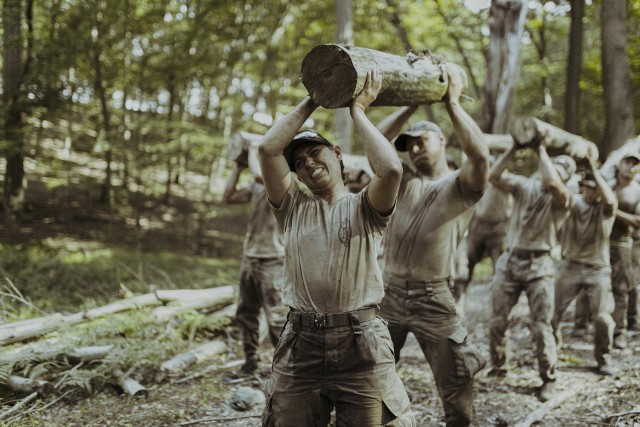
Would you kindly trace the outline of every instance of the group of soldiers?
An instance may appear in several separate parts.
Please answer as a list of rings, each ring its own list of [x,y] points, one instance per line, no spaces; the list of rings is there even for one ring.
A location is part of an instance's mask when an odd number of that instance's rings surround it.
[[[490,375],[502,378],[508,371],[508,331],[510,315],[522,292],[526,293],[531,314],[531,331],[542,381],[539,396],[543,401],[555,396],[557,352],[562,340],[558,324],[570,303],[581,294],[578,305],[594,325],[594,353],[599,373],[607,376],[615,372],[610,349],[626,347],[626,328],[636,328],[633,265],[633,231],[640,228],[640,186],[633,178],[640,168],[640,155],[629,151],[616,166],[608,182],[601,174],[592,155],[585,159],[586,169],[578,176],[574,159],[565,155],[550,158],[547,152],[548,137],[540,138],[533,146],[538,158],[538,170],[530,178],[506,171],[515,152],[524,147],[514,144],[493,161],[481,130],[460,105],[461,73],[450,65],[448,90],[444,102],[465,159],[460,168],[452,171],[447,161],[447,139],[437,124],[421,120],[404,129],[417,107],[400,108],[376,127],[369,122],[364,112],[380,90],[380,77],[373,70],[349,111],[362,138],[373,173],[369,185],[346,186],[338,180],[346,177],[341,150],[313,130],[298,131],[317,106],[308,97],[269,131],[261,144],[249,148],[246,161],[238,161],[223,195],[227,203],[252,202],[251,215],[244,243],[237,320],[242,332],[245,363],[240,370],[252,374],[259,366],[258,315],[263,308],[275,352],[263,425],[326,425],[329,412],[335,408],[339,424],[415,426],[406,392],[394,369],[409,332],[415,336],[432,371],[448,426],[470,425],[473,414],[473,380],[487,362],[468,336],[464,318],[465,297],[475,265],[487,255],[493,260],[494,274],[491,286]],[[238,177],[247,166],[255,179],[250,189],[238,188]],[[303,193],[291,176],[293,171],[309,191]],[[410,161],[400,162],[388,141]],[[555,247],[561,248],[560,261],[551,256]],[[460,256],[468,273],[460,274]],[[383,257],[378,259],[382,241]]]

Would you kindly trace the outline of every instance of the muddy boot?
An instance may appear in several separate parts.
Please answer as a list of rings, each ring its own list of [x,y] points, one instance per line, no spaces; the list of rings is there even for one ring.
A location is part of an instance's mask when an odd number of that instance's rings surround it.
[[[615,336],[613,340],[613,348],[618,349],[626,349],[627,347],[627,342],[626,337],[622,334]]]
[[[605,363],[598,365],[598,366],[597,370],[600,375],[607,376],[611,376],[616,375],[617,371],[616,369],[612,367],[610,363],[606,362]]]
[[[627,329],[631,331],[637,332],[640,331],[640,325],[639,325],[637,320],[635,319],[629,319],[628,321],[628,325]]]
[[[556,381],[545,381],[541,387],[539,397],[540,401],[545,402],[551,399],[557,395]]]
[[[258,358],[254,356],[248,356],[245,361],[245,362],[240,368],[240,373],[247,375],[251,375],[255,373],[258,369]]]

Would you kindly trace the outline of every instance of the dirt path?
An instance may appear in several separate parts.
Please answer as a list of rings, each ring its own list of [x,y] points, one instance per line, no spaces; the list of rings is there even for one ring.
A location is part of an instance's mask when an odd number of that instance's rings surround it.
[[[238,387],[247,385],[259,388],[261,381],[267,378],[270,350],[266,348],[263,357],[263,372],[261,378],[237,379],[228,371],[212,373],[201,378],[177,384],[164,384],[151,389],[148,398],[135,398],[117,395],[113,389],[79,402],[58,405],[34,416],[32,425],[63,426],[180,426],[191,420],[211,419],[190,425],[211,426],[221,425],[232,427],[259,426],[260,407],[247,412],[234,411],[229,404],[229,398]],[[559,391],[576,390],[564,402],[546,414],[538,426],[636,426],[640,424],[640,414],[631,412],[640,410],[640,334],[630,335],[630,349],[613,351],[614,362],[621,372],[616,377],[602,377],[596,373],[589,333],[587,340],[570,337],[571,323],[565,322],[563,326],[566,345],[561,351],[558,375]],[[478,426],[514,426],[543,404],[536,398],[541,381],[538,376],[533,344],[528,327],[528,306],[524,296],[515,308],[511,330],[512,356],[511,362],[512,368],[506,378],[498,379],[486,376],[486,371],[479,373],[476,379],[475,409]],[[413,409],[420,427],[443,426],[443,412],[433,384],[433,378],[415,339],[411,335],[402,353],[398,369],[412,400]],[[489,286],[480,284],[471,286],[467,306],[467,313],[470,336],[488,357]],[[239,359],[240,349],[236,344],[233,354],[229,354],[227,360]],[[573,315],[569,312],[565,321]]]

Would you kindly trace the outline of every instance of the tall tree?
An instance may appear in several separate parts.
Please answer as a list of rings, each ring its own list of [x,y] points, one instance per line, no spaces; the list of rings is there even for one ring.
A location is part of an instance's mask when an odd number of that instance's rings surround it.
[[[4,186],[3,204],[5,212],[12,209],[19,209],[22,204],[24,193],[24,140],[22,116],[23,112],[24,98],[22,94],[22,85],[24,74],[22,59],[23,51],[23,39],[21,31],[22,19],[22,0],[5,0],[3,4],[3,70],[2,74],[3,82],[3,134],[6,163]]]
[[[601,7],[601,36],[602,74],[605,104],[605,132],[603,146],[607,153],[623,145],[626,140],[634,136],[635,128],[633,117],[633,107],[631,95],[630,69],[627,48],[627,12],[628,2],[620,0],[602,0]]]
[[[483,119],[483,130],[488,133],[502,134],[508,132],[513,113],[514,100],[518,81],[521,50],[521,43],[527,11],[527,0],[492,0],[490,11],[490,41],[487,59],[487,75],[484,90]]]
[[[337,42],[341,44],[353,45],[353,7],[352,0],[336,0],[337,26]],[[335,129],[337,144],[341,146],[346,153],[352,153],[352,138],[353,134],[350,113],[348,108],[341,108],[336,110],[335,115]]]
[[[569,41],[569,54],[567,62],[566,86],[565,99],[565,108],[564,129],[571,133],[576,134],[580,134],[579,119],[579,95],[580,97],[579,83],[582,64],[583,48],[583,34],[584,0],[571,0],[571,21]]]

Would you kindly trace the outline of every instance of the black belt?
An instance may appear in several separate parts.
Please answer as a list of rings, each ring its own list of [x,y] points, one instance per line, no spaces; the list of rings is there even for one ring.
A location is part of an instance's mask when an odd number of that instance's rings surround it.
[[[534,258],[543,256],[551,254],[549,250],[527,250],[515,248],[511,250],[511,254],[519,258]]]
[[[296,327],[303,327],[313,329],[325,329],[343,326],[350,326],[354,323],[352,319],[359,323],[369,321],[375,319],[380,309],[376,306],[348,312],[331,314],[331,313],[302,312],[291,310],[287,319]]]

